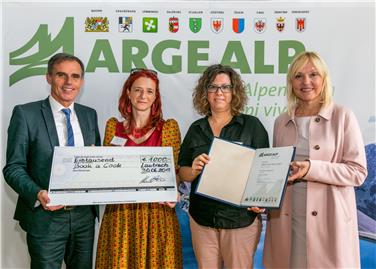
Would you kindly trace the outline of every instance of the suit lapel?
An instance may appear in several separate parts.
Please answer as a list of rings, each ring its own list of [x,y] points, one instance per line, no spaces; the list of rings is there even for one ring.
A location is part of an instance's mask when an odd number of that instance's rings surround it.
[[[74,109],[78,119],[82,134],[84,142],[85,147],[86,146],[90,145],[89,140],[88,142],[89,134],[89,124],[88,120],[89,120],[86,116],[84,112],[80,106],[76,104],[74,104]]]
[[[47,131],[49,136],[51,147],[54,148],[54,146],[59,146],[59,141],[58,137],[55,123],[50,105],[49,100],[47,97],[42,103],[41,107],[41,111],[43,115]]]

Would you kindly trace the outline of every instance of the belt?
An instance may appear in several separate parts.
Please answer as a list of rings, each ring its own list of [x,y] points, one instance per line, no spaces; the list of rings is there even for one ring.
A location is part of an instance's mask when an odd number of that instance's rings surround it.
[[[64,205],[63,210],[68,211],[72,210],[76,207],[74,206],[65,206]]]

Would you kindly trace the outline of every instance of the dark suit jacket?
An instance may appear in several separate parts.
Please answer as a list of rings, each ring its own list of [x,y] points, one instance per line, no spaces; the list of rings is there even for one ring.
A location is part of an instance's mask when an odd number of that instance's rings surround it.
[[[6,181],[19,195],[14,218],[19,221],[22,228],[27,232],[33,234],[45,234],[53,216],[57,212],[45,211],[41,206],[35,207],[38,192],[43,189],[48,190],[54,146],[60,146],[52,112],[48,98],[47,99],[22,105],[16,105],[13,111],[8,130],[8,137],[6,159],[6,165],[3,170],[4,177]],[[79,121],[84,141],[85,146],[95,145],[100,146],[100,137],[97,120],[97,115],[94,109],[75,103],[74,108]],[[98,217],[98,207],[93,207]]]

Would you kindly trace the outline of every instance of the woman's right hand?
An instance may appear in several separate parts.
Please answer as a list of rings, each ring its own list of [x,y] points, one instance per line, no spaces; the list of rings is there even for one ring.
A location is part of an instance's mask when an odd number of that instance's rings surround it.
[[[209,163],[210,157],[206,154],[204,153],[198,156],[193,160],[192,167],[192,175],[196,178],[202,171],[205,165]]]

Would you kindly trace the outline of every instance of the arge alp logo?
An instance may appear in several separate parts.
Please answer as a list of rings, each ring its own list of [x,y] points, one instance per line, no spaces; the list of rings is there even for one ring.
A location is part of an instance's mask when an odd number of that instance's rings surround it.
[[[277,152],[268,152],[270,153],[266,152],[261,152],[258,157],[275,157],[279,155],[279,153]]]
[[[67,17],[60,31],[53,40],[51,37],[52,36],[48,31],[48,26],[45,24],[41,24],[32,38],[24,45],[20,48],[9,53],[9,65],[17,65],[24,66],[19,69],[10,75],[9,80],[9,86],[11,86],[17,82],[28,77],[40,75],[45,75],[47,68],[47,62],[50,57],[61,49],[64,52],[73,54],[74,50],[74,24],[73,17]],[[30,55],[27,52],[31,50],[38,43],[38,51]]]

